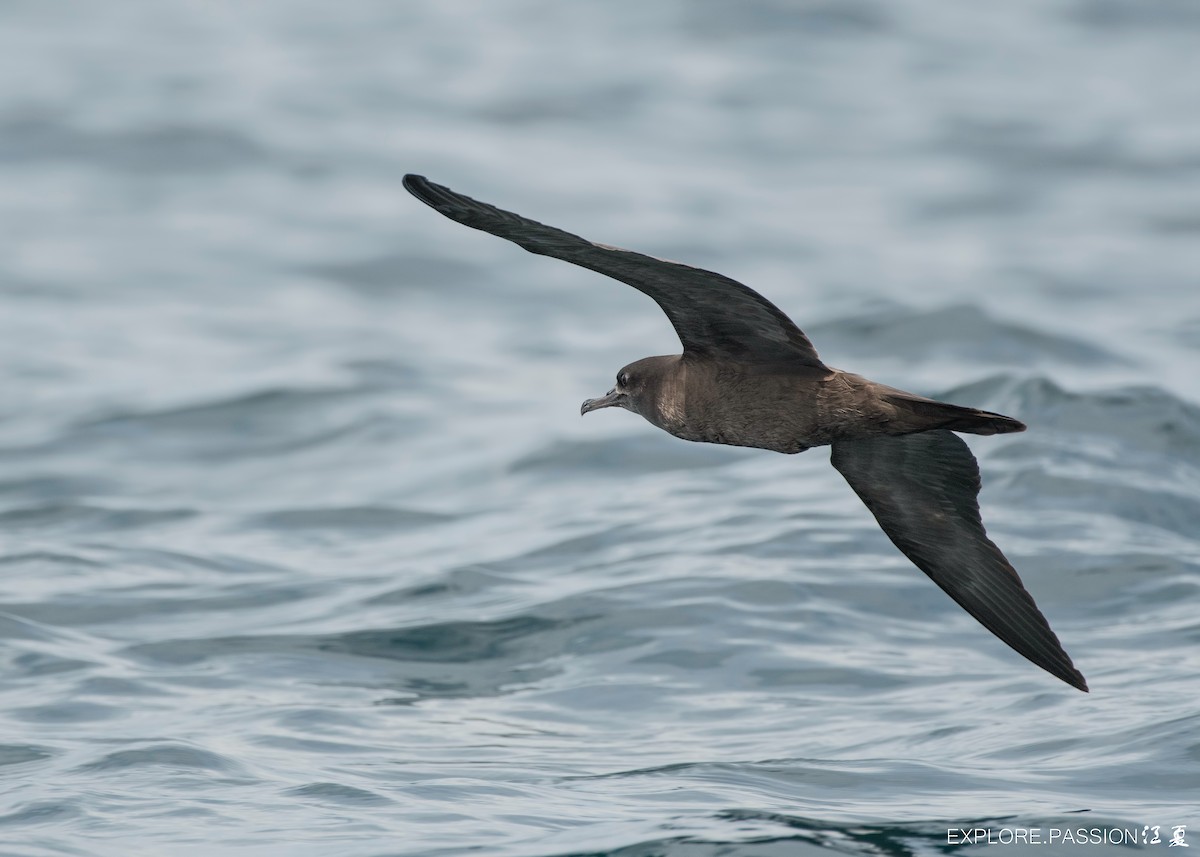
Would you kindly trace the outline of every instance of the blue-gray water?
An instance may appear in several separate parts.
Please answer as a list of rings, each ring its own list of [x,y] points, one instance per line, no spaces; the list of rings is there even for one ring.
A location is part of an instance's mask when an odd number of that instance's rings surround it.
[[[0,6],[0,854],[9,855],[656,855],[931,854],[952,851],[946,828],[1136,828],[1181,825],[1200,847],[1200,19],[1191,0],[686,2],[106,3],[25,1]],[[401,190],[408,170],[596,239],[716,269],[758,288],[799,322],[829,362],[908,389],[1011,414],[1031,425],[1026,435],[970,439],[985,472],[984,516],[1093,687],[1082,695],[1010,653],[900,556],[818,449],[796,457],[681,443],[624,411],[577,415],[628,360],[678,349],[662,313],[632,289],[447,222]],[[998,853],[1090,853],[1115,847],[1054,845]]]

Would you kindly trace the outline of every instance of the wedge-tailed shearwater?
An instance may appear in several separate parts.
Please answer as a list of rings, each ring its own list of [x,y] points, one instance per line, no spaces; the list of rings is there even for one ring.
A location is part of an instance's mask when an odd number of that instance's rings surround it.
[[[1074,687],[1087,692],[1087,685],[1004,554],[987,536],[979,512],[980,473],[974,456],[954,431],[982,435],[1025,431],[1026,425],[1005,415],[939,402],[826,366],[805,334],[782,311],[753,290],[723,275],[588,240],[464,196],[415,174],[403,179],[405,189],[441,214],[464,225],[502,237],[535,254],[557,258],[624,282],[652,298],[667,316],[683,344],[681,355],[647,357],[622,367],[610,392],[582,403],[581,413],[608,407],[623,407],[681,439],[797,453],[815,446],[831,445],[831,461],[866,505],[893,543],[967,612],[1020,655]]]

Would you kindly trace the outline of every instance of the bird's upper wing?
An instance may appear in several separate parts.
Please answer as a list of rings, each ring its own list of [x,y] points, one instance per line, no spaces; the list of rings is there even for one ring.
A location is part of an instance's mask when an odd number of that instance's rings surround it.
[[[405,175],[403,184],[414,196],[447,217],[465,225],[508,239],[532,253],[558,258],[624,282],[651,297],[667,315],[688,354],[750,362],[784,362],[825,368],[808,338],[783,312],[750,288],[720,274],[589,241],[575,235],[477,201],[416,175]]]
[[[832,461],[877,519],[883,530],[904,554],[985,627],[1028,660],[1084,692],[1088,686],[1000,549],[986,536],[977,501],[980,483],[978,464],[966,444],[951,431],[939,430],[901,436],[884,436],[863,440],[833,442]]]

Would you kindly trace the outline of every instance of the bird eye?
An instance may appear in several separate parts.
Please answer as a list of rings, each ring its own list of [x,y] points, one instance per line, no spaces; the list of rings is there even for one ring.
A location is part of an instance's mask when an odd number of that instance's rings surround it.
[[[618,386],[627,387],[629,382],[629,375],[627,372],[623,372],[617,376],[617,380]]]

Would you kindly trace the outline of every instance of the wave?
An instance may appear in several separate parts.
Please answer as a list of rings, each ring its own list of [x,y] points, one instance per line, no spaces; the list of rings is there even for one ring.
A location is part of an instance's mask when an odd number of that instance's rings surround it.
[[[1085,365],[1122,365],[1128,362],[1125,358],[1096,344],[998,319],[973,304],[957,304],[930,310],[921,310],[890,306],[873,313],[865,313],[809,326],[807,331],[823,353],[835,349],[846,354],[889,357],[899,360],[911,360],[951,356],[958,360],[985,365],[1008,363],[1027,366],[1040,360]]]

